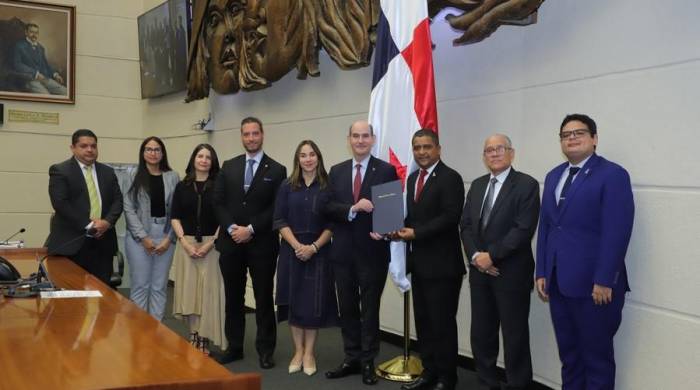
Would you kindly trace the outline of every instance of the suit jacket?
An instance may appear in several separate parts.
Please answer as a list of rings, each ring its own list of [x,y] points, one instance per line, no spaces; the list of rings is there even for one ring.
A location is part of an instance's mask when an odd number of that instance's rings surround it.
[[[131,192],[127,192],[124,197],[124,213],[126,221],[127,232],[136,240],[140,240],[148,236],[151,223],[151,201],[150,196],[142,187],[134,200]],[[175,235],[170,226],[172,199],[175,188],[180,181],[178,173],[172,170],[162,173],[164,187],[166,218],[168,222],[165,227],[165,232],[169,234],[170,240],[174,243],[176,239]],[[125,188],[130,189],[132,185],[137,171],[133,170],[130,174],[128,180],[125,184]]]
[[[374,240],[368,235],[372,230],[372,213],[359,212],[352,221],[348,221],[349,210],[355,202],[353,196],[353,160],[349,159],[332,167],[329,174],[329,185],[331,193],[330,201],[326,204],[325,213],[333,223],[333,238],[330,257],[333,262],[349,262],[354,251],[361,250],[366,254],[361,258],[369,262],[381,262],[388,263],[390,258],[388,242]],[[398,179],[395,168],[388,163],[374,157],[370,156],[360,192],[360,198],[371,199],[371,187]]]
[[[49,170],[49,197],[55,212],[51,220],[50,234],[47,240],[48,253],[67,256],[75,255],[83,245],[85,238],[85,228],[90,222],[90,204],[87,186],[83,173],[76,159],[72,157],[65,161],[51,166]],[[121,214],[123,207],[122,197],[117,178],[112,168],[95,161],[94,166],[97,177],[98,185],[102,202],[101,218],[107,220],[112,226],[98,241],[103,247],[105,251],[110,251],[113,255],[117,250],[117,242],[114,226]]]
[[[36,73],[39,72],[47,78],[51,79],[55,72],[51,67],[48,62],[45,55],[45,51],[42,45],[38,44],[35,49],[26,39],[21,39],[16,43],[13,54],[13,67],[16,72],[20,74],[23,80],[28,81],[35,79]]]
[[[415,201],[415,188],[419,170],[412,173],[409,177],[407,183],[407,216],[405,220],[405,225],[414,229],[416,238],[408,243],[407,272],[422,278],[458,278],[466,273],[460,241],[459,226],[464,198],[464,184],[460,174],[440,161],[426,180],[419,201]]]
[[[216,247],[220,253],[230,253],[238,249],[241,245],[234,242],[227,231],[228,227],[234,223],[240,226],[252,225],[254,232],[253,240],[246,244],[253,252],[265,255],[275,255],[280,247],[277,233],[272,231],[272,223],[275,200],[279,187],[286,177],[286,168],[268,156],[264,154],[256,171],[248,191],[244,192],[244,178],[246,166],[246,154],[242,154],[224,162],[215,183],[214,192],[214,200],[215,210],[220,227]]]
[[[632,231],[634,215],[634,203],[629,174],[624,168],[597,155],[593,154],[583,167],[567,191],[566,200],[559,208],[556,203],[555,189],[568,163],[561,164],[548,173],[545,180],[537,244],[536,277],[550,280],[556,263],[557,279],[560,291],[567,297],[589,297],[594,284],[629,290],[624,260]]]
[[[494,277],[477,271],[476,267],[472,266],[469,278],[471,284],[483,284],[492,283],[495,288],[507,290],[530,290],[533,286],[534,258],[532,248],[532,240],[537,226],[540,206],[539,184],[533,177],[512,169],[503,183],[493,206],[487,226],[482,231],[480,224],[482,207],[490,179],[490,173],[482,176],[473,181],[467,194],[461,221],[461,237],[469,263],[476,252],[488,252],[494,264],[500,271],[500,277]]]

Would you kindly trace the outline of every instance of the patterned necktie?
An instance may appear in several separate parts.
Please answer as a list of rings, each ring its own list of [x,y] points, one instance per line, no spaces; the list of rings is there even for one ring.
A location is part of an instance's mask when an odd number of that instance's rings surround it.
[[[486,196],[482,210],[481,221],[481,229],[483,229],[487,226],[491,211],[492,211],[494,200],[495,186],[498,181],[495,177],[490,179],[490,183],[487,192]]]
[[[253,170],[254,165],[257,161],[253,159],[248,159],[250,160],[247,160],[248,165],[246,171],[245,170],[244,183],[244,190],[246,193],[249,189],[251,185],[253,178],[254,175]]]
[[[424,185],[425,177],[427,174],[427,170],[423,169],[421,169],[418,179],[418,181],[415,195],[414,200],[416,203],[420,198]]]
[[[90,219],[92,220],[101,218],[101,207],[99,202],[99,198],[96,186],[93,178],[92,171],[92,165],[90,165],[85,167],[86,172],[85,177],[86,184],[87,186],[90,204]]]
[[[357,203],[359,199],[361,189],[362,181],[361,169],[362,165],[358,163],[358,164],[355,165],[356,169],[356,171],[353,183],[353,194],[354,202]]]
[[[558,205],[561,206],[566,197],[566,194],[569,188],[572,183],[574,177],[578,172],[581,168],[579,167],[570,167],[569,169],[569,173],[562,188],[559,199]]]

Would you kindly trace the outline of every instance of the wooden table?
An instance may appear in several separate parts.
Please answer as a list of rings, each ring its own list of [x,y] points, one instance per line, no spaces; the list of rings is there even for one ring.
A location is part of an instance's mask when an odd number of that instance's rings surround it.
[[[234,374],[193,348],[187,341],[156,320],[131,302],[67,259],[60,257],[49,257],[47,261],[48,274],[57,286],[72,290],[98,290],[103,294],[102,298],[43,299],[37,298],[0,298],[0,389],[113,389],[136,388],[161,389],[229,389],[260,390],[260,374]],[[43,249],[1,249],[0,255],[12,262],[23,276],[37,270],[37,257],[46,254]]]

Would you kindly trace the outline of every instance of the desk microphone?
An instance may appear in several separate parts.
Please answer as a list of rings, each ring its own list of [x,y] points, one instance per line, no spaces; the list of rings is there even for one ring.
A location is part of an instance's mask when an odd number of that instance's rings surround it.
[[[56,255],[60,250],[80,239],[94,235],[97,231],[93,227],[85,232],[67,241],[60,245],[53,251],[38,259],[39,266],[37,272],[24,279],[18,279],[15,284],[7,287],[7,290],[3,291],[4,295],[9,298],[23,298],[36,296],[41,291],[53,291],[57,289],[54,284],[50,279],[48,273],[44,264],[44,260],[50,256]],[[42,278],[46,280],[43,283]]]
[[[23,233],[27,230],[24,228],[22,228],[10,236],[6,239],[2,241],[0,241],[0,245],[6,245],[10,242],[8,241],[13,238],[19,234]]]

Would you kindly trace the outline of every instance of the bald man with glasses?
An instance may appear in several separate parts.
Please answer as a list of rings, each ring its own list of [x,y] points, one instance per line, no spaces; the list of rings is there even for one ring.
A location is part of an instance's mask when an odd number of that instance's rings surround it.
[[[534,259],[531,244],[537,225],[539,210],[539,183],[529,175],[517,171],[511,166],[516,154],[511,141],[506,135],[494,134],[486,139],[483,150],[483,162],[489,172],[473,181],[468,192],[461,219],[461,237],[470,265],[469,277],[472,321],[470,335],[477,373],[480,381],[492,389],[501,389],[496,363],[499,351],[499,327],[503,336],[507,389],[526,389],[532,380],[532,367],[529,343],[529,327],[528,322],[531,292],[533,288]]]

